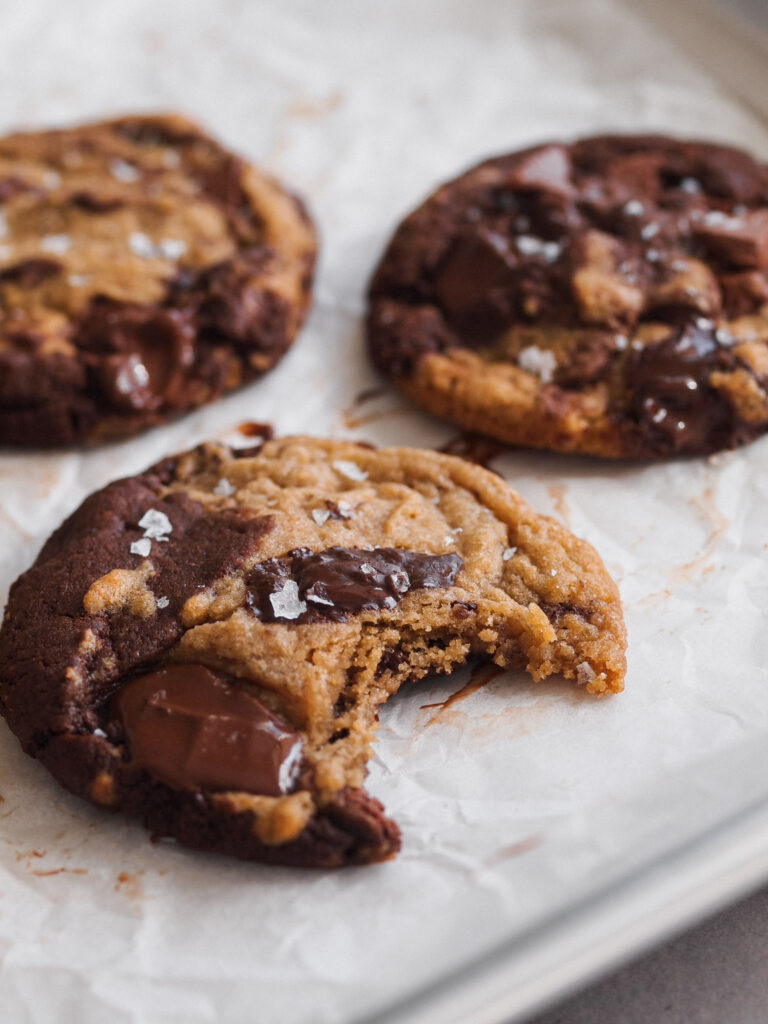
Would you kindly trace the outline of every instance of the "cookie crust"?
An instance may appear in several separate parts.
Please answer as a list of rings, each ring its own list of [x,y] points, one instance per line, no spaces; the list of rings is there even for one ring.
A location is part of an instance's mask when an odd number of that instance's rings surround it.
[[[487,160],[437,190],[399,225],[373,277],[369,294],[368,338],[373,361],[408,397],[432,413],[514,445],[619,458],[657,458],[708,453],[746,443],[768,430],[768,169],[739,150],[703,142],[684,142],[661,136],[599,136],[568,144],[552,143]]]
[[[13,134],[0,139],[0,443],[18,446],[59,446],[128,436],[205,403],[269,371],[290,346],[308,310],[316,249],[314,228],[302,203],[271,178],[220,146],[193,123],[177,115],[131,116],[67,129]]]
[[[99,805],[140,816],[149,829],[191,846],[271,862],[323,868],[385,860],[399,849],[399,830],[363,788],[380,705],[405,684],[479,658],[506,667],[524,667],[537,680],[558,672],[597,696],[622,689],[625,667],[625,630],[617,590],[594,550],[551,519],[536,515],[500,477],[456,457],[412,449],[372,449],[350,443],[290,437],[267,442],[255,456],[212,444],[164,461],[139,476],[115,482],[88,498],[48,541],[35,563],[13,586],[0,635],[0,708],[27,753],[40,759],[65,787]],[[130,740],[141,727],[141,702],[131,695],[129,731],[120,711],[127,689],[182,666],[197,674],[197,692],[214,672],[220,706],[227,686],[241,687],[264,708],[253,713],[276,723],[291,758],[275,792],[226,791],[183,781],[172,765],[153,775],[151,750],[143,762]],[[176,695],[162,693],[162,713],[173,713]],[[196,758],[210,775],[211,756],[198,750]],[[251,715],[249,700],[240,699],[238,713]],[[301,763],[297,766],[294,737],[301,737]],[[172,742],[183,748],[182,723]],[[150,709],[151,729],[158,729],[158,713]]]

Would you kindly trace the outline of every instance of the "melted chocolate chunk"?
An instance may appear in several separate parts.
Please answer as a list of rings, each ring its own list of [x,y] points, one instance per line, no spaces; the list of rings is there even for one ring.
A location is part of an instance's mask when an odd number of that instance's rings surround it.
[[[296,549],[283,558],[269,559],[254,567],[247,579],[247,603],[253,612],[266,622],[289,621],[300,623],[324,620],[345,621],[349,614],[382,608],[392,609],[411,590],[451,587],[463,562],[457,554],[434,555],[393,548],[362,549],[334,547],[318,553],[303,549]]]
[[[35,287],[47,280],[60,274],[63,269],[61,263],[52,259],[41,257],[34,257],[15,264],[0,271],[0,282],[8,282],[27,287]]]
[[[515,258],[508,246],[507,240],[495,233],[480,228],[457,236],[439,268],[435,281],[435,292],[441,305],[452,319],[459,323],[464,330],[474,335],[487,335],[501,329],[509,316],[509,295],[515,284]]]
[[[112,405],[120,409],[131,410],[155,409],[163,405],[172,409],[183,408],[189,399],[189,370],[194,361],[194,329],[190,315],[181,311],[103,302],[94,304],[84,318],[78,338],[80,348],[92,354],[93,377]]]
[[[663,446],[673,450],[692,449],[699,450],[707,445],[709,439],[718,439],[732,428],[733,413],[727,401],[708,385],[709,374],[718,369],[732,369],[736,359],[730,349],[718,341],[713,328],[701,328],[691,323],[682,324],[666,341],[648,346],[631,355],[627,363],[627,383],[632,392],[631,409],[642,430]]]
[[[255,697],[231,684],[212,671],[200,665],[175,665],[131,680],[117,695],[114,703],[126,729],[132,765],[146,771],[171,787],[186,790],[237,790],[273,796],[291,792],[300,766],[302,743],[299,734],[272,713]]]

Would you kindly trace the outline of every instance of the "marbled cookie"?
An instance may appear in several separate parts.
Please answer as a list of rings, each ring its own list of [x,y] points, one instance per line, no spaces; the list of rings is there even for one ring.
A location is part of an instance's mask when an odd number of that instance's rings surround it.
[[[558,672],[597,695],[621,690],[625,667],[625,631],[617,590],[593,548],[550,519],[535,514],[500,477],[456,457],[406,448],[377,450],[350,443],[291,438],[268,441],[256,455],[210,444],[161,463],[137,477],[117,481],[88,498],[48,541],[33,567],[13,585],[0,637],[0,707],[27,752],[41,760],[64,786],[102,806],[140,816],[151,832],[197,847],[259,860],[322,868],[384,860],[399,849],[399,829],[363,788],[380,706],[404,684],[478,658],[506,667],[524,667],[537,681]]]
[[[16,134],[0,139],[0,445],[61,445],[126,436],[207,402],[271,369],[289,347],[307,311],[316,248],[314,231],[302,204],[271,179],[229,152],[188,121],[176,116],[136,116],[63,130]]]
[[[374,361],[406,395],[433,413],[511,444],[620,458],[651,458],[711,452],[747,443],[768,429],[768,169],[737,149],[654,136],[604,136],[566,144],[548,144],[484,162],[438,190],[399,226],[370,286],[369,340]]]

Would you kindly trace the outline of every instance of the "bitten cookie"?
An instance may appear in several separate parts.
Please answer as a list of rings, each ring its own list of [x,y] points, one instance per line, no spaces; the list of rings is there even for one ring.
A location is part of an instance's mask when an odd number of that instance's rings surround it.
[[[768,170],[740,150],[655,136],[604,136],[568,144],[548,144],[486,161],[436,191],[397,230],[370,284],[369,341],[374,362],[406,395],[432,413],[514,445],[623,458],[649,458],[712,452],[746,443],[768,430]]]
[[[211,444],[162,462],[140,476],[118,481],[89,497],[47,542],[36,562],[13,586],[0,637],[0,708],[27,752],[39,759],[66,788],[103,806],[139,815],[154,834],[174,837],[184,844],[247,858],[303,866],[328,867],[384,860],[399,849],[399,830],[363,787],[380,706],[404,684],[479,658],[507,667],[524,667],[537,680],[558,672],[597,695],[621,690],[625,667],[625,631],[617,590],[593,548],[550,519],[538,515],[498,476],[458,458],[412,448],[382,449],[300,437],[269,441],[254,455]]]
[[[269,370],[289,348],[308,308],[316,247],[313,228],[302,204],[274,181],[224,149],[193,124],[178,116],[136,116],[63,130],[16,134],[0,139],[0,444],[44,446],[99,441],[128,435],[210,401]]]

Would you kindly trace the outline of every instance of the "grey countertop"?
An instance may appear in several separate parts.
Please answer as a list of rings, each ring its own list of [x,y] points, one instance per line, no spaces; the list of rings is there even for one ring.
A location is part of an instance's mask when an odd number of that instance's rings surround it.
[[[719,914],[540,1015],[529,1019],[525,1024],[767,1024],[768,1014],[768,887]]]

